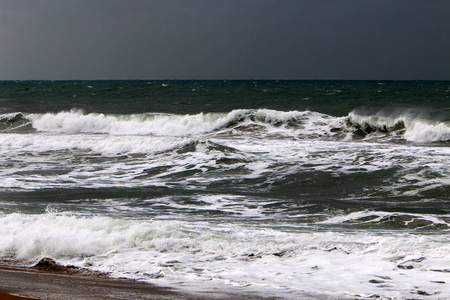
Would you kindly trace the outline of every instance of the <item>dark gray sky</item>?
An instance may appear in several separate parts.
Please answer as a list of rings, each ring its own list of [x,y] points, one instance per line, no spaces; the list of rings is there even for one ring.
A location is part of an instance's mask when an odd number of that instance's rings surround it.
[[[13,79],[408,79],[439,79],[450,80],[450,1],[446,0],[0,0],[0,80]]]

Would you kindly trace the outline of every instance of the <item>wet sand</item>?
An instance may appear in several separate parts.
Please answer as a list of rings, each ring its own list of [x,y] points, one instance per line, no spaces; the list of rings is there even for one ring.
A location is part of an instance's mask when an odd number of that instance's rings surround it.
[[[0,267],[0,290],[5,293],[33,299],[59,299],[63,300],[68,299],[153,299],[191,299],[185,295],[170,290],[143,283],[129,280],[113,279],[104,276],[92,274],[85,274],[80,272],[69,273],[35,270],[31,268],[22,268]],[[5,299],[4,295],[0,295],[0,300]]]
[[[96,299],[94,300],[113,299],[200,299],[280,299],[282,298],[245,293],[238,290],[220,290],[215,288],[210,291],[194,293],[188,292],[178,289],[173,289],[136,281],[125,279],[114,279],[101,274],[79,271],[60,271],[38,270],[34,268],[19,268],[0,265],[0,300],[38,299],[59,300],[70,300],[74,299],[81,300]]]
[[[1,291],[0,292],[0,300],[24,300],[28,299],[29,300],[33,300],[33,298],[24,297],[16,296],[5,293]]]

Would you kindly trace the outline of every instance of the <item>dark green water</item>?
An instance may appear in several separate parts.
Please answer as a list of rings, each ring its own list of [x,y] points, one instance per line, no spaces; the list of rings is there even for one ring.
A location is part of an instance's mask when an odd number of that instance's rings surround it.
[[[228,112],[234,109],[249,108],[254,109],[265,108],[283,111],[297,110],[302,111],[307,109],[335,116],[344,116],[354,109],[361,107],[382,108],[389,107],[435,109],[449,110],[449,82],[443,81],[144,81],[137,81],[0,81],[0,98],[3,102],[2,112],[15,112],[19,111],[31,113],[57,112],[74,108],[83,109],[87,112],[116,113],[127,114],[149,112],[162,112],[180,114],[194,114],[202,112]]]

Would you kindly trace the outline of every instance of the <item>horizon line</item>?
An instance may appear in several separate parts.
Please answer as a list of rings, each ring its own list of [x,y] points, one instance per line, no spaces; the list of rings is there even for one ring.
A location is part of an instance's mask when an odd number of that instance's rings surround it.
[[[416,81],[450,81],[450,79],[274,79],[249,78],[245,79],[230,79],[226,78],[220,79],[167,79],[169,78],[161,79],[135,78],[131,78],[127,79],[0,79],[0,81],[14,81],[18,82],[29,81],[384,81],[388,82],[403,81],[407,81],[411,82]]]

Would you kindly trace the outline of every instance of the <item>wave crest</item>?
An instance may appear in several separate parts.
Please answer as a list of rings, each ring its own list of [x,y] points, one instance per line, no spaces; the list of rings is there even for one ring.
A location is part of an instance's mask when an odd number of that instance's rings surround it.
[[[30,125],[30,121],[21,113],[8,113],[10,114],[6,114],[0,115],[0,132],[7,132],[16,131],[19,129],[26,127]]]
[[[298,127],[302,125],[306,126],[310,123],[312,118],[319,118],[326,115],[307,111],[301,112],[297,111],[283,112],[279,111],[262,109],[258,110],[243,110],[234,110],[228,113],[203,113],[192,115],[181,115],[152,113],[127,115],[108,115],[96,113],[85,114],[79,110],[73,110],[69,112],[50,113],[42,114],[32,114],[27,116],[32,122],[32,126],[39,131],[74,134],[79,133],[93,133],[119,135],[162,135],[181,136],[207,133],[223,129],[232,128],[249,125],[250,123],[263,126],[286,127]]]
[[[356,110],[351,112],[345,117],[335,117],[311,111],[280,111],[265,109],[252,110],[248,109],[239,109],[226,113],[201,113],[193,115],[183,115],[156,113],[151,113],[124,115],[110,115],[98,113],[85,114],[80,110],[74,110],[67,112],[23,115],[19,113],[0,116],[0,130],[9,131],[26,126],[42,132],[46,132],[72,134],[85,133],[89,134],[175,136],[179,137],[220,132],[228,132],[240,134],[262,135],[273,134],[297,138],[368,139],[380,141],[405,141],[421,143],[440,142],[450,142],[450,122],[443,120],[433,120],[422,118],[418,115],[411,115],[408,111],[385,114],[381,112],[370,114],[361,113]]]
[[[42,114],[33,114],[28,116],[32,121],[33,127],[39,131],[74,134],[79,133],[93,133],[119,135],[170,135],[179,136],[206,132],[212,130],[223,115],[217,114],[178,115],[164,114],[143,114],[121,115],[108,115],[97,113],[84,114],[81,110],[73,110],[69,112],[50,113]]]
[[[355,110],[340,122],[342,124],[331,131],[343,131],[352,133],[354,137],[365,138],[373,136],[373,134],[380,134],[398,139],[403,139],[412,142],[422,143],[435,142],[445,142],[450,141],[450,122],[423,119],[410,116],[406,113],[395,116],[385,116],[381,114],[365,115],[358,114]]]

